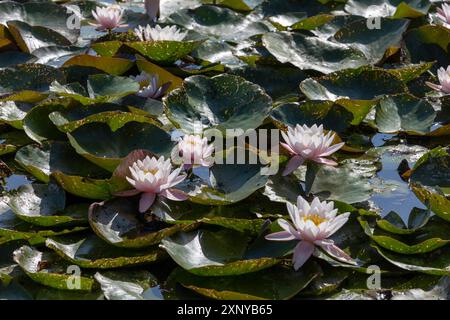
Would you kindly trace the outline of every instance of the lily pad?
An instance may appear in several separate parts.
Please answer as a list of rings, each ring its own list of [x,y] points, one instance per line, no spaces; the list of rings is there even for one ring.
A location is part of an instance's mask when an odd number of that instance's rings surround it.
[[[310,284],[321,272],[320,267],[315,263],[309,263],[296,272],[292,268],[284,266],[277,266],[272,268],[249,274],[241,275],[230,277],[213,277],[197,276],[177,268],[171,276],[176,282],[180,283],[185,287],[198,293],[206,297],[221,300],[286,300],[292,298]]]
[[[155,125],[148,123],[141,123],[133,121],[125,124],[114,132],[106,123],[88,123],[80,127],[68,134],[69,141],[78,153],[90,161],[111,172],[118,166],[122,159],[134,150],[141,149],[147,150],[158,155],[170,155],[173,145],[169,134]]]
[[[82,54],[71,58],[64,63],[63,67],[73,65],[89,67],[93,67],[98,69],[111,75],[119,76],[126,72],[134,65],[133,61],[127,59],[106,57],[98,57],[86,54]]]
[[[47,239],[46,246],[54,251],[64,259],[83,268],[88,268],[105,269],[139,265],[151,263],[157,261],[165,256],[164,252],[157,248],[152,247],[141,250],[133,250],[122,248],[118,248],[110,245],[98,238],[97,236],[91,235],[86,238],[70,239]]]
[[[426,15],[431,5],[429,0],[349,0],[344,9],[351,14],[363,16],[367,18],[372,17],[383,17],[406,18],[417,18]]]
[[[377,221],[377,226],[385,231],[396,234],[410,234],[414,233],[422,227],[427,223],[431,216],[431,212],[427,210],[423,210],[416,208],[414,208],[409,215],[408,220],[408,226],[406,226],[401,217],[397,213],[392,211],[382,219]]]
[[[26,170],[29,172],[39,180],[47,183],[49,180],[50,174],[59,171],[69,175],[98,178],[106,177],[107,172],[81,157],[73,150],[67,142],[45,142],[40,146],[32,144],[20,149],[16,154],[15,160]]]
[[[431,191],[426,188],[421,187],[413,183],[412,188],[414,193],[422,203],[423,203],[432,211],[438,216],[443,219],[450,222],[450,200],[444,196],[440,194],[435,193]]]
[[[122,198],[117,198],[105,202],[92,204],[89,211],[89,221],[92,228],[100,238],[115,246],[129,248],[141,248],[156,244],[166,237],[170,236],[186,228],[181,224],[170,226],[164,226],[164,223],[146,223],[138,218],[138,207],[137,202],[130,199]]]
[[[72,275],[66,273],[68,265],[67,263],[61,263],[59,258],[56,254],[47,252],[43,253],[29,246],[22,246],[14,252],[14,259],[31,279],[36,282],[49,287],[61,290],[91,291],[95,283],[94,279],[81,276],[79,278],[79,288],[74,288],[70,287]]]
[[[273,258],[249,259],[245,259],[246,248],[250,239],[243,234],[230,230],[206,231],[208,230],[199,230],[187,233],[181,233],[174,235],[162,240],[162,246],[176,262],[186,270],[194,274],[205,276],[217,276],[240,275],[257,271],[268,268],[280,262],[280,260]]]
[[[405,132],[414,132],[423,134],[429,132],[436,116],[434,109],[427,101],[420,99],[408,94],[385,97],[378,102],[376,110],[375,122],[380,132],[388,133]]]
[[[167,117],[178,127],[187,132],[194,132],[199,129],[195,127],[201,124],[201,128],[215,128],[222,130],[239,128],[243,130],[253,129],[261,125],[265,118],[266,118],[271,107],[271,98],[257,85],[247,81],[240,77],[226,74],[222,74],[211,78],[200,76],[193,76],[186,79],[182,88],[173,91],[163,100],[167,111]]]
[[[276,57],[282,63],[290,63],[303,70],[315,70],[324,73],[329,73],[348,68],[356,68],[368,64],[368,62],[363,52],[348,45],[338,43],[315,37],[303,35],[299,33],[281,32],[275,33],[267,33],[263,35],[262,40],[264,45],[270,53]]]
[[[419,183],[424,186],[445,188],[450,187],[450,152],[445,148],[435,148],[421,157],[415,164],[410,177],[410,182]]]

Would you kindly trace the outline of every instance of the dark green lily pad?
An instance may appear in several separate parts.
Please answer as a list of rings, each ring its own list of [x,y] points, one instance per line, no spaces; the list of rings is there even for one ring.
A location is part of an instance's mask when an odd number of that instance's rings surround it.
[[[17,240],[25,240],[32,244],[41,244],[45,242],[46,238],[86,230],[86,227],[75,227],[71,229],[65,229],[56,231],[43,229],[28,223],[17,217],[5,202],[3,200],[0,204],[0,239],[5,242]]]
[[[125,43],[125,45],[135,50],[152,61],[163,64],[170,64],[186,56],[198,47],[203,41],[169,41],[147,41],[129,42]]]
[[[156,244],[166,237],[170,236],[186,228],[181,224],[170,226],[164,226],[164,223],[145,223],[138,218],[138,207],[137,202],[126,198],[117,198],[105,202],[92,204],[89,211],[89,221],[92,228],[100,238],[115,246],[129,248],[141,248]]]
[[[80,203],[68,206],[65,210],[65,192],[56,183],[51,183],[47,185],[37,184],[22,185],[17,191],[11,193],[8,204],[17,216],[23,220],[32,224],[46,227],[50,227],[64,225],[83,224],[87,222],[87,217],[88,205]]]
[[[66,67],[72,65],[82,66],[87,67],[94,67],[107,73],[111,75],[117,76],[121,75],[130,69],[134,65],[133,61],[127,59],[106,57],[99,57],[84,54],[73,57],[65,62],[63,66]]]
[[[277,266],[272,268],[249,274],[241,275],[230,277],[213,277],[197,276],[183,270],[176,269],[172,275],[173,281],[180,283],[185,287],[198,293],[206,297],[221,300],[286,300],[292,298],[310,284],[321,272],[320,267],[315,263],[308,263],[297,272],[291,268],[284,266]]]
[[[96,178],[103,178],[107,176],[107,172],[81,157],[73,150],[67,142],[44,142],[42,146],[31,144],[20,149],[16,154],[15,160],[26,170],[29,172],[39,180],[48,183],[50,174],[59,171],[69,175]]]
[[[0,69],[0,94],[10,94],[22,90],[30,90],[42,92],[48,90],[50,85],[53,81],[63,82],[64,78],[62,72],[59,70],[49,66],[38,64],[24,64],[16,66]]]
[[[133,121],[125,124],[114,132],[106,123],[89,123],[80,127],[68,134],[69,141],[78,153],[90,161],[111,172],[118,166],[122,159],[134,150],[141,149],[147,150],[157,155],[170,155],[173,145],[169,134],[155,125],[148,123],[141,123]]]
[[[65,238],[57,239],[47,239],[46,246],[54,251],[64,259],[83,268],[92,268],[105,269],[139,265],[151,263],[157,261],[165,256],[164,252],[158,248],[152,247],[141,250],[131,250],[127,248],[118,248],[110,245],[98,238],[97,236],[91,235],[86,238],[70,239]]]
[[[422,203],[423,203],[432,211],[438,216],[443,219],[450,222],[450,200],[444,196],[440,194],[435,193],[431,191],[426,188],[420,187],[416,184],[412,184],[412,189],[414,193]]]
[[[220,130],[240,128],[242,130],[253,129],[261,125],[265,118],[266,118],[271,107],[271,98],[257,85],[247,81],[240,77],[226,74],[222,74],[211,78],[207,78],[203,76],[193,76],[186,79],[182,88],[173,91],[163,100],[167,111],[167,117],[178,127],[187,132],[194,132],[198,128],[194,128],[195,124],[201,123],[202,128],[216,128]]]
[[[404,41],[411,60],[414,63],[419,63],[425,61],[431,62],[434,61],[438,61],[433,67],[434,72],[437,68],[442,67],[446,68],[450,63],[450,59],[448,53],[448,46],[450,42],[450,30],[442,26],[434,25],[426,25],[413,29],[406,33]]]
[[[57,83],[53,83],[52,86],[51,91],[61,96],[71,98],[85,105],[100,103],[114,102],[126,96],[136,93],[140,88],[138,83],[130,78],[101,74],[88,75],[87,86],[87,92],[80,92],[78,85],[78,90],[74,90],[74,86],[63,86]]]
[[[344,9],[351,14],[363,16],[367,18],[370,17],[383,17],[406,18],[417,18],[426,15],[431,5],[429,0],[349,0]]]
[[[176,262],[186,270],[194,274],[205,276],[215,276],[238,275],[255,272],[264,269],[268,268],[280,262],[280,260],[274,258],[246,259],[245,254],[248,243],[250,239],[246,236],[240,233],[230,230],[225,229],[216,231],[199,230],[187,233],[181,233],[174,235],[162,240],[162,246]]]
[[[94,279],[81,276],[79,278],[79,288],[74,288],[70,287],[72,274],[66,274],[67,270],[68,264],[57,260],[61,260],[55,253],[41,252],[29,246],[22,246],[14,252],[14,259],[30,278],[34,281],[45,286],[61,290],[91,291],[95,283]]]
[[[262,22],[254,21],[241,14],[229,9],[210,5],[203,5],[193,9],[182,9],[172,14],[168,17],[168,21],[175,24],[180,25],[189,30],[192,30],[203,35],[217,37],[224,40],[237,42],[258,34],[262,34],[270,30],[268,26]]]
[[[408,20],[395,20],[383,18],[379,20],[381,28],[371,29],[367,28],[367,20],[360,20],[352,22],[346,25],[335,33],[334,37],[338,42],[349,45],[363,52],[370,63],[374,64],[380,61],[383,57],[388,49],[392,47],[399,47],[402,37],[408,26],[409,22]]]
[[[2,123],[6,123],[17,129],[23,129],[23,121],[28,111],[34,106],[29,103],[10,101],[2,101],[0,104],[0,120]]]
[[[347,129],[350,125],[353,119],[353,114],[342,106],[332,102],[333,101],[307,101],[302,103],[290,103],[284,104],[273,109],[271,113],[272,119],[281,126],[288,126],[295,127],[297,124],[311,126],[318,123],[322,124],[328,130],[332,130],[339,133]]]
[[[266,49],[282,63],[290,63],[301,69],[314,70],[324,73],[329,73],[340,70],[350,68],[356,68],[368,64],[368,62],[363,52],[350,46],[310,36],[306,36],[299,33],[279,32],[275,33],[267,33],[261,38]]]
[[[431,211],[414,208],[409,215],[408,220],[408,226],[406,226],[401,217],[397,213],[392,211],[382,219],[377,221],[377,226],[385,231],[396,234],[410,234],[414,233],[422,227],[427,223],[431,216]]]
[[[418,183],[423,186],[448,188],[450,185],[450,154],[446,148],[436,148],[422,156],[414,165],[410,179],[411,182]]]
[[[23,131],[13,130],[14,131],[10,131],[3,133],[0,134],[0,155],[2,155],[14,152],[19,148],[32,142],[28,137]]]
[[[209,180],[204,180],[194,175],[180,183],[177,187],[189,194],[190,201],[201,204],[210,205],[226,205],[238,202],[246,198],[265,185],[268,179],[268,175],[261,174],[262,166],[255,164],[216,164],[211,169],[209,173]]]
[[[424,100],[420,99],[408,94],[403,94],[401,95],[391,96],[383,98],[378,102],[376,110],[375,122],[380,132],[388,133],[407,132],[413,132],[423,134],[429,132],[436,116],[434,109],[431,104]]]

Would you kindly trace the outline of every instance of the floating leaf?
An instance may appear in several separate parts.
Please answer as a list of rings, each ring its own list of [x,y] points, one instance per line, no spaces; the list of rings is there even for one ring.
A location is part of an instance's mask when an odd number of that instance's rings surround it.
[[[63,67],[73,65],[89,67],[93,67],[103,71],[111,75],[115,75],[117,76],[121,75],[130,69],[134,65],[133,61],[126,59],[119,58],[101,57],[92,56],[92,55],[83,54],[73,57],[64,63]]]

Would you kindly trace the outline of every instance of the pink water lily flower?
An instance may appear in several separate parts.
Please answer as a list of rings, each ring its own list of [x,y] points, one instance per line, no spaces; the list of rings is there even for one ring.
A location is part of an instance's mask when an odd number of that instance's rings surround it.
[[[177,147],[180,154],[183,160],[185,169],[190,169],[193,165],[197,165],[205,167],[211,167],[213,164],[212,154],[214,150],[214,144],[208,144],[208,139],[205,137],[203,138],[197,135],[186,135],[181,139],[179,141]]]
[[[176,26],[167,26],[161,29],[161,26],[157,25],[154,27],[148,25],[145,27],[140,26],[134,30],[134,34],[138,37],[140,41],[182,41],[187,34],[187,32],[183,32],[179,30]]]
[[[442,67],[438,69],[437,73],[438,79],[440,84],[436,84],[428,82],[426,82],[427,85],[433,89],[437,91],[440,91],[444,93],[450,93],[450,66],[448,66],[446,71],[443,67]]]
[[[120,6],[116,5],[111,5],[105,8],[100,7],[96,7],[96,11],[92,10],[92,14],[96,21],[96,24],[90,24],[96,26],[98,31],[111,30],[118,27],[123,27],[127,25],[123,23],[122,19],[124,11]]]
[[[129,167],[131,177],[126,177],[127,180],[135,189],[122,192],[117,194],[119,196],[133,196],[142,193],[139,204],[139,210],[141,213],[145,212],[151,207],[155,200],[156,196],[164,197],[176,201],[182,201],[188,198],[184,192],[172,188],[176,185],[183,181],[187,176],[183,174],[180,174],[181,168],[176,169],[172,171],[172,165],[170,159],[165,160],[163,155],[158,159],[147,156],[142,160],[138,160]]]
[[[443,3],[441,8],[437,8],[437,15],[440,20],[442,20],[442,21],[446,27],[450,27],[450,5],[445,3]]]
[[[283,176],[290,174],[307,160],[313,161],[319,163],[334,166],[338,164],[332,160],[324,158],[329,156],[341,148],[345,143],[340,143],[332,145],[335,135],[329,132],[325,135],[322,125],[318,126],[315,123],[311,128],[305,125],[301,126],[298,123],[295,128],[288,127],[287,133],[281,132],[283,138],[285,142],[280,144],[293,156],[288,163],[283,173]]]
[[[160,86],[159,83],[159,76],[156,74],[149,74],[143,71],[139,75],[135,76],[130,76],[130,78],[140,83],[141,89],[135,94],[141,97],[147,98],[151,98],[155,99],[159,98],[165,94],[169,88],[172,82],[167,82]]]
[[[294,250],[293,261],[295,270],[298,270],[310,257],[314,253],[315,246],[319,246],[328,253],[335,257],[348,263],[354,263],[354,260],[342,250],[336,246],[332,240],[328,239],[331,236],[345,224],[349,217],[350,213],[345,213],[338,215],[333,202],[321,202],[318,198],[314,198],[311,204],[310,204],[300,196],[297,199],[297,206],[290,203],[286,204],[289,214],[294,226],[282,218],[277,222],[284,231],[268,234],[265,238],[272,241],[288,241],[297,240],[299,241]]]

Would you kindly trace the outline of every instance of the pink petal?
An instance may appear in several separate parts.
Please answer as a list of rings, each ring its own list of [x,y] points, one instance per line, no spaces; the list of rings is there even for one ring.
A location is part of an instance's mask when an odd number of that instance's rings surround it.
[[[314,158],[313,161],[317,162],[315,163],[323,164],[331,166],[335,166],[339,165],[334,161],[326,158],[322,158],[321,157],[317,158]]]
[[[266,240],[277,241],[288,241],[295,240],[295,237],[290,233],[286,231],[280,231],[282,232],[277,232],[266,235],[265,238]]]
[[[167,198],[174,201],[183,201],[188,199],[189,198],[187,194],[180,190],[176,189],[165,189],[167,190],[163,190],[159,195],[163,197]]]
[[[282,174],[283,176],[287,176],[304,163],[305,159],[299,156],[295,156],[291,158],[288,163]]]
[[[315,244],[319,245],[322,249],[332,256],[347,263],[353,264],[357,263],[346,253],[342,250],[336,246],[332,240],[319,240],[321,241],[316,241]]]
[[[130,189],[132,190],[128,190],[114,193],[114,196],[123,197],[127,197],[134,196],[142,192],[136,189]]]
[[[306,241],[302,241],[297,244],[297,245],[294,250],[293,260],[294,264],[294,268],[296,271],[310,258],[314,251],[314,244],[310,242]]]
[[[329,147],[326,151],[320,154],[320,157],[325,157],[330,155],[334,153],[344,146],[345,143],[339,143]]]
[[[154,203],[156,196],[156,194],[154,193],[143,193],[141,196],[139,204],[139,211],[142,213],[146,212],[152,205]]]
[[[296,154],[296,153],[288,144],[284,143],[279,143],[291,154]]]
[[[439,91],[441,91],[442,86],[437,84],[432,83],[427,81],[426,83],[425,81],[426,85],[427,85],[434,90]]]

